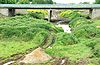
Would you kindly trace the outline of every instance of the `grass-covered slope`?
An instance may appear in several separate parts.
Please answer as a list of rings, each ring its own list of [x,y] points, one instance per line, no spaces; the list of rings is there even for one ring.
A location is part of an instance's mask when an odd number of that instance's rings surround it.
[[[60,28],[58,28],[54,26],[54,25],[47,21],[43,20],[36,19],[26,16],[16,16],[14,17],[9,18],[4,18],[0,19],[0,58],[6,58],[12,56],[14,54],[25,53],[25,51],[31,48],[33,48],[33,49],[39,46],[42,46],[43,44],[45,45],[48,40],[46,42],[46,39],[49,37],[51,33],[55,33],[54,34],[60,31],[64,31]],[[51,40],[52,42],[52,39],[49,40],[49,41]]]
[[[56,36],[57,34],[55,42],[52,46],[51,48],[47,48],[46,51],[46,52],[52,56],[66,58],[70,59],[67,61],[71,62],[67,65],[79,65],[77,64],[81,62],[83,63],[79,64],[80,65],[100,65],[100,47],[99,49],[100,45],[100,21],[98,20],[95,21],[95,20],[92,21],[82,17],[78,17],[78,18],[72,20],[69,24],[72,29],[72,33],[68,34],[68,33],[61,32],[63,33],[57,33]]]
[[[16,17],[6,18],[1,18],[0,21],[0,60],[7,58],[13,57],[12,56],[17,54],[26,53],[27,50],[31,49],[35,49],[37,47],[41,47],[45,49],[46,53],[54,57],[67,58],[69,62],[68,65],[77,65],[82,62],[85,65],[100,65],[99,60],[100,62],[100,30],[99,25],[100,27],[100,21],[98,20],[94,21],[88,20],[82,17],[78,17],[78,18],[72,20],[69,24],[72,29],[72,33],[68,33],[64,32],[63,31],[62,29],[57,27],[51,23],[47,21],[40,19],[35,19],[28,16],[14,16]]]

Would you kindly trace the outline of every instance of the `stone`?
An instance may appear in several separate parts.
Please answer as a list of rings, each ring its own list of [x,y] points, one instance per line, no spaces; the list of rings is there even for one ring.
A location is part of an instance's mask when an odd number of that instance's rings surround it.
[[[19,62],[24,63],[33,63],[31,64],[38,63],[43,63],[51,59],[52,59],[52,57],[45,53],[43,49],[39,47],[40,48],[35,49],[34,51],[26,55],[24,59],[21,61]]]
[[[16,61],[11,61],[9,62],[8,62],[2,65],[9,65],[15,62]]]
[[[96,28],[100,28],[100,26],[96,26]]]

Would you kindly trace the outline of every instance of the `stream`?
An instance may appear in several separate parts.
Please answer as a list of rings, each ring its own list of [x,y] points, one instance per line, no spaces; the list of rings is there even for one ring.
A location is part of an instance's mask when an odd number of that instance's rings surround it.
[[[61,28],[65,31],[63,32],[71,33],[71,28],[68,26],[70,25],[60,24],[56,26],[61,27],[63,27]]]

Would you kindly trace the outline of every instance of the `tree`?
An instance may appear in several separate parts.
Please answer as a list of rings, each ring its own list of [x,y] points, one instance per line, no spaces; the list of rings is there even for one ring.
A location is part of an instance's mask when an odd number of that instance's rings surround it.
[[[32,0],[32,3],[35,4],[53,4],[53,1],[51,0]]]
[[[95,0],[96,5],[97,4],[100,4],[100,0]]]
[[[17,1],[18,0],[0,0],[0,4],[15,4]]]
[[[21,4],[29,4],[31,2],[28,0],[18,0],[18,2],[16,3]]]
[[[32,2],[32,4],[53,4],[53,1],[51,0],[0,0],[0,4],[17,4],[15,3],[20,4],[30,4],[28,3]]]
[[[53,4],[53,1],[51,0],[44,0],[47,2],[44,4]]]

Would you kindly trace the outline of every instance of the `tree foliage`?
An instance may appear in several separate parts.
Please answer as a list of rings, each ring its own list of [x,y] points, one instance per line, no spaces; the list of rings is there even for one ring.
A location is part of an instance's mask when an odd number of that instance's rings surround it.
[[[35,4],[53,4],[53,1],[51,0],[32,0],[32,3]]]
[[[0,4],[17,4],[15,3],[22,4],[29,4],[31,2],[34,4],[53,4],[53,1],[51,0],[0,0]]]
[[[31,2],[28,0],[18,0],[18,2],[16,3],[21,4],[29,4]]]
[[[96,5],[97,4],[100,4],[100,0],[95,0]]]
[[[0,0],[0,4],[15,4],[17,1],[18,0]]]

